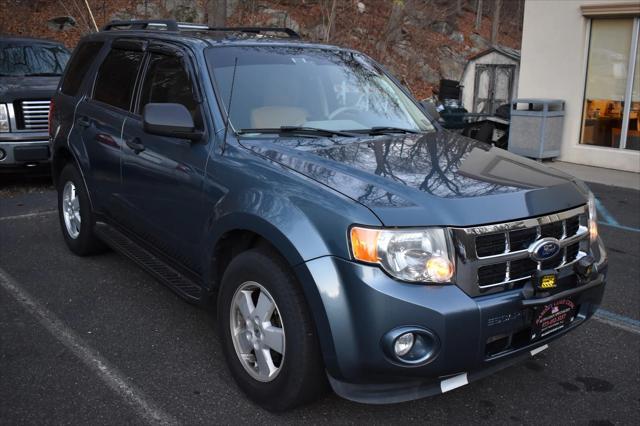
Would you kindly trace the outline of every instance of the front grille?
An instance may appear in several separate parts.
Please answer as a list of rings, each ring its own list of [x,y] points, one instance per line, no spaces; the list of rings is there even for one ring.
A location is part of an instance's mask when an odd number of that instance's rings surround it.
[[[506,223],[466,228],[451,228],[457,248],[458,264],[457,280],[459,284],[470,294],[478,295],[483,294],[490,288],[500,292],[500,285],[504,289],[510,288],[530,278],[539,269],[559,269],[567,267],[586,254],[588,246],[587,211],[585,205],[565,212]],[[549,237],[556,238],[561,246],[560,252],[553,258],[540,262],[532,260],[528,249],[536,240]]]
[[[16,123],[19,130],[47,131],[48,127],[48,117],[50,101],[48,100],[25,100],[16,102]]]

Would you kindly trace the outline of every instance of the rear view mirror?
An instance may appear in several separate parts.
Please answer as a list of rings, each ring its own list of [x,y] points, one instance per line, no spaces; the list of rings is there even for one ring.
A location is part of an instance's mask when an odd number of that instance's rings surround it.
[[[171,103],[149,103],[144,107],[143,114],[143,127],[145,132],[152,134],[194,140],[199,140],[202,136],[202,132],[197,131],[191,114],[185,106],[181,104]]]
[[[430,117],[436,121],[440,121],[440,114],[437,109],[436,106],[433,101],[429,100],[425,100],[419,102],[423,109],[428,115]]]

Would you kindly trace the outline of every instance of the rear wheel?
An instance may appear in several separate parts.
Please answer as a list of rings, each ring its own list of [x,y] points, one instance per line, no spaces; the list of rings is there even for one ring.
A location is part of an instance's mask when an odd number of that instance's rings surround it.
[[[73,253],[82,256],[98,253],[104,250],[105,246],[95,235],[93,231],[94,218],[88,196],[79,172],[71,162],[64,167],[58,179],[58,211],[61,228],[66,244]]]
[[[232,374],[243,391],[258,404],[271,411],[282,411],[310,401],[318,397],[326,387],[326,379],[315,329],[310,319],[306,303],[298,283],[286,264],[276,255],[262,250],[250,250],[235,257],[224,274],[218,300],[218,321],[223,348]]]

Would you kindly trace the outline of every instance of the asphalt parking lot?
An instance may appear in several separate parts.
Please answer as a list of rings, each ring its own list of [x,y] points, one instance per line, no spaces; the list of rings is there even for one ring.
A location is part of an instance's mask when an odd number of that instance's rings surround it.
[[[188,304],[125,258],[113,252],[89,258],[73,257],[64,244],[57,221],[55,195],[46,180],[32,180],[25,184],[0,184],[0,424],[142,424],[151,422],[191,424],[236,423],[406,423],[494,424],[511,423],[544,424],[572,423],[593,425],[636,424],[640,415],[640,193],[632,190],[591,184],[601,203],[601,232],[610,256],[610,271],[602,312],[593,320],[550,345],[548,349],[525,362],[451,392],[427,399],[389,406],[368,406],[345,401],[330,393],[315,404],[280,415],[271,414],[250,403],[233,383],[220,350],[212,312]]]

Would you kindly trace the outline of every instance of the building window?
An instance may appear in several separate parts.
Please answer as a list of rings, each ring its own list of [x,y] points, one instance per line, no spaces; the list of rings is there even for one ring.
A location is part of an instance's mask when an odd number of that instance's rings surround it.
[[[638,47],[639,18],[627,18],[623,19],[592,19],[583,112],[581,143],[591,145],[622,149],[640,150],[640,69]]]

